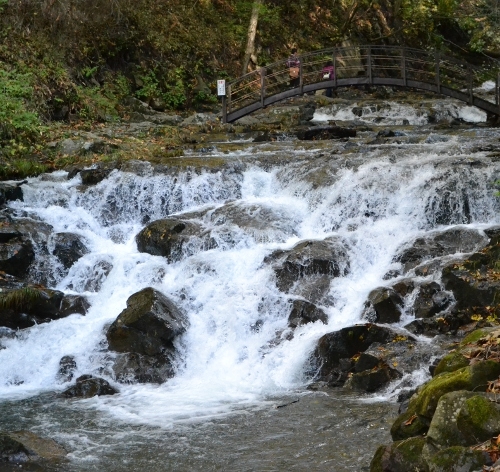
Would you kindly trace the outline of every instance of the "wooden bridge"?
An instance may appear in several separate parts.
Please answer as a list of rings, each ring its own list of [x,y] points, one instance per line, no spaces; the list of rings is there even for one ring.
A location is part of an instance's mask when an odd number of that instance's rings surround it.
[[[392,86],[411,88],[433,92],[460,100],[485,111],[490,115],[500,116],[500,62],[492,62],[487,66],[479,68],[436,52],[400,47],[365,45],[367,46],[335,47],[301,55],[298,85],[291,85],[286,59],[266,66],[228,83],[223,101],[223,119],[225,123],[234,121],[257,110],[291,97],[331,87],[335,88],[355,85]],[[327,61],[332,61],[336,72],[334,78],[327,80],[323,79],[321,71]],[[495,82],[495,89],[493,94],[480,93],[481,84],[488,78]]]

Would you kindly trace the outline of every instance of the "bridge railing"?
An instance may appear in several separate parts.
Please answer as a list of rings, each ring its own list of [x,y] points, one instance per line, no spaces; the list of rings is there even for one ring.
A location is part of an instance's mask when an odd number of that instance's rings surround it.
[[[415,87],[449,95],[474,104],[474,90],[479,87],[485,79],[485,69],[477,68],[436,52],[393,46],[368,45],[364,46],[336,47],[307,53],[300,56],[300,72],[298,80],[293,81],[290,77],[286,60],[279,61],[243,76],[228,84],[224,107],[224,116],[238,116],[237,110],[243,110],[249,113],[255,109],[264,107],[271,102],[269,97],[275,97],[274,101],[323,88],[350,85],[391,85],[407,87]],[[497,77],[495,94],[483,97],[484,101],[493,103],[498,109],[500,115],[500,82],[499,78],[500,67],[497,62],[488,72],[491,77]],[[331,80],[322,79],[322,70],[328,61],[332,61],[335,69],[335,77]]]

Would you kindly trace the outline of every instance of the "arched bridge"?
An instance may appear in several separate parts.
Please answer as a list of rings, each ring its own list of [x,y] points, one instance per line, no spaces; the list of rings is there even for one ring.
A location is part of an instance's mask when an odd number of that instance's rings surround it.
[[[460,100],[483,110],[492,115],[500,116],[500,63],[494,61],[486,67],[479,68],[436,52],[400,47],[366,45],[362,46],[338,47],[302,54],[300,58],[299,79],[291,84],[286,59],[266,66],[228,83],[223,101],[223,122],[232,122],[259,109],[288,98],[317,90],[355,85],[381,85],[413,88],[433,92]],[[332,79],[324,80],[321,71],[327,61],[332,61],[336,72]],[[493,95],[481,93],[480,85],[488,78],[496,83]]]

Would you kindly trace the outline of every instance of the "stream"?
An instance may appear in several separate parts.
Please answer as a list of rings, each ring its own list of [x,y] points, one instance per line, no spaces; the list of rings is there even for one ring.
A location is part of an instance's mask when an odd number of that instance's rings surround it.
[[[336,120],[338,125],[356,120],[366,128],[348,141],[303,142],[290,138],[262,144],[235,138],[227,151],[227,143],[215,144],[202,152],[204,160],[223,159],[226,165],[214,170],[162,170],[140,161],[121,171],[116,170],[95,186],[83,187],[79,174],[69,180],[66,171],[29,179],[23,187],[24,201],[9,202],[9,212],[34,219],[51,225],[53,233],[70,232],[81,237],[89,251],[67,270],[54,256],[39,256],[30,278],[67,293],[85,295],[91,306],[86,316],[75,315],[16,332],[0,331],[0,425],[3,430],[26,429],[60,442],[68,452],[68,463],[48,469],[25,465],[22,470],[105,471],[366,471],[377,446],[390,442],[389,430],[398,408],[396,398],[402,387],[400,380],[373,395],[362,395],[340,389],[312,389],[308,359],[321,335],[360,322],[368,292],[387,283],[383,276],[398,266],[393,257],[399,249],[421,235],[458,225],[481,230],[500,223],[496,182],[500,177],[500,129],[485,126],[483,112],[450,101],[436,100],[436,112],[455,116],[470,123],[460,128],[434,126],[426,121],[415,107],[388,102],[379,110],[368,107],[356,115],[342,107],[326,107],[316,112],[315,121]],[[168,296],[189,317],[189,329],[176,343],[175,377],[162,384],[119,384],[113,377],[104,332],[126,306],[127,297],[149,286]],[[337,235],[347,242],[350,264],[348,275],[332,279],[326,293],[314,301],[328,314],[328,324],[317,322],[297,327],[291,337],[287,325],[291,295],[278,291],[271,267],[262,261],[276,249],[288,249],[304,239],[321,239]],[[169,263],[163,258],[138,251],[134,236],[149,222],[174,215],[189,217],[209,229],[218,246],[208,250],[192,249],[181,261]],[[120,393],[82,400],[61,398],[59,394],[71,384],[57,378],[60,358],[71,355],[76,360],[77,375],[92,374],[106,378]],[[405,387],[418,385],[430,377],[425,364],[417,372],[405,373]],[[391,128],[396,135],[386,142],[371,143],[379,131]],[[437,341],[421,338],[423,349],[438,351]],[[405,313],[398,328],[410,322],[414,315]],[[291,296],[309,298],[309,293],[298,291]],[[185,157],[201,156],[194,150]],[[426,277],[438,281],[436,273]]]

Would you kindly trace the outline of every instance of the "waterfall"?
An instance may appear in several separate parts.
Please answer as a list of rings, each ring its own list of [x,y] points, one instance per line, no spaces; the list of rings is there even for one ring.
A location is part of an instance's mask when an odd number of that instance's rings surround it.
[[[361,321],[362,307],[370,290],[385,283],[383,276],[397,265],[393,257],[402,245],[423,234],[458,224],[480,229],[497,223],[500,207],[493,183],[499,177],[500,165],[479,152],[472,157],[454,137],[450,141],[416,146],[404,145],[352,154],[325,156],[318,150],[308,150],[310,160],[293,158],[306,152],[278,142],[274,151],[261,151],[290,157],[286,165],[261,165],[248,157],[262,158],[259,147],[248,148],[246,156],[239,152],[223,156],[232,164],[219,172],[172,171],[161,174],[145,163],[140,172],[113,171],[107,178],[93,187],[82,187],[79,176],[68,180],[65,172],[33,178],[23,187],[24,200],[10,203],[11,211],[51,224],[53,231],[79,234],[90,251],[65,272],[55,258],[35,266],[33,273],[65,293],[86,295],[91,305],[86,316],[76,315],[43,324],[0,338],[0,398],[27,398],[45,391],[60,391],[68,386],[56,378],[61,357],[75,356],[78,375],[91,373],[111,379],[105,333],[107,327],[125,307],[127,298],[143,288],[153,287],[169,297],[187,314],[191,326],[177,342],[176,376],[162,385],[118,385],[121,394],[111,397],[96,397],[73,405],[96,409],[126,422],[164,426],[185,420],[211,417],[255,406],[271,396],[303,387],[310,380],[306,375],[308,357],[321,335]],[[291,298],[277,289],[271,267],[262,261],[274,250],[290,248],[303,239],[322,239],[336,235],[347,243],[351,269],[346,276],[333,279],[321,306],[330,318],[327,325],[317,322],[296,328],[293,337],[286,337]],[[217,248],[188,255],[183,260],[169,264],[164,258],[138,252],[134,237],[147,223],[171,215],[189,215],[209,228],[218,243]],[[257,213],[266,224],[258,226],[239,225],[234,218],[215,222],[211,215],[231,205],[252,221]],[[479,155],[484,163],[474,164]]]

